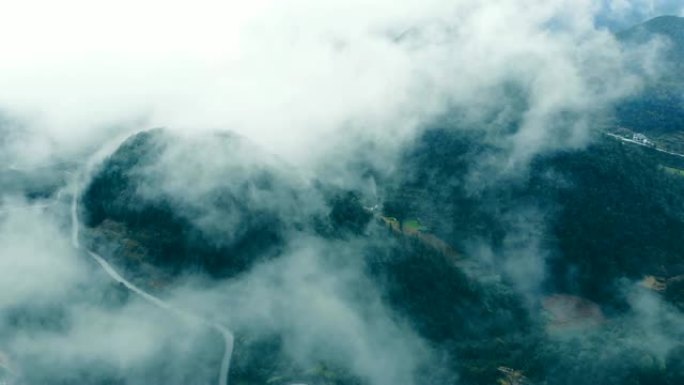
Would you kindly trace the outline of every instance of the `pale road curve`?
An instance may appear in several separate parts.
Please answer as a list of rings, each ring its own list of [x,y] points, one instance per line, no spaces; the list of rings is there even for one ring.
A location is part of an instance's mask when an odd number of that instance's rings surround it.
[[[168,311],[182,318],[193,320],[213,329],[222,335],[224,342],[224,354],[222,358],[219,374],[218,385],[227,385],[231,359],[234,345],[234,338],[232,332],[223,326],[216,322],[208,320],[191,312],[179,309],[168,303],[150,294],[139,288],[127,280],[122,276],[103,258],[98,254],[90,250],[85,249],[91,258],[114,280],[122,284],[128,289],[136,294],[145,300],[158,307]],[[74,181],[74,188],[71,206],[71,242],[73,247],[77,249],[81,249],[79,238],[80,224],[78,214],[78,198],[79,194],[78,183]]]

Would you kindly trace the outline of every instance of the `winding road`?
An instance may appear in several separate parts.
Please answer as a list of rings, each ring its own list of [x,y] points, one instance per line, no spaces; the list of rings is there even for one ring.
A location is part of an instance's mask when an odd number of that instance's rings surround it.
[[[221,363],[218,380],[218,385],[228,385],[228,375],[234,344],[234,338],[232,332],[220,324],[214,321],[206,319],[189,311],[180,309],[150,294],[139,288],[119,274],[107,261],[98,254],[88,249],[83,249],[112,279],[122,284],[128,289],[148,302],[156,306],[172,313],[182,318],[193,320],[210,328],[221,334],[224,341],[224,352]],[[74,182],[74,188],[71,206],[71,242],[73,247],[80,250],[82,249],[79,241],[80,223],[78,213],[78,208],[79,186],[78,182]]]

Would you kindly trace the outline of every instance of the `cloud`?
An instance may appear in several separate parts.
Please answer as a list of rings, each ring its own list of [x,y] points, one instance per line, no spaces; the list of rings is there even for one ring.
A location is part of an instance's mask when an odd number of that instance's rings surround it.
[[[119,2],[95,7],[89,2],[71,0],[57,6],[32,1],[5,6],[0,34],[4,60],[0,67],[0,111],[23,122],[30,134],[22,143],[41,143],[55,152],[81,149],[124,127],[168,126],[187,131],[218,129],[237,131],[300,165],[318,161],[338,149],[367,140],[377,145],[384,156],[414,136],[417,128],[450,109],[463,108],[473,117],[501,107],[497,89],[502,83],[513,82],[529,95],[529,105],[520,132],[512,138],[512,157],[523,159],[548,147],[582,145],[589,135],[582,116],[630,92],[639,82],[623,67],[628,58],[606,32],[593,28],[594,9],[591,2],[566,1],[498,0],[493,2],[447,1],[366,2],[360,0],[328,2],[324,5],[314,1],[258,2]],[[563,113],[577,113],[581,117],[565,124],[557,117]]]
[[[246,335],[283,335],[284,352],[291,361],[305,368],[315,367],[321,361],[331,363],[373,384],[411,384],[420,369],[430,362],[430,350],[423,340],[386,307],[373,283],[369,281],[363,270],[363,243],[333,242],[304,236],[292,240],[287,250],[275,261],[261,264],[240,279],[216,283],[210,286],[196,287],[190,284],[177,290],[175,300],[188,306],[200,304],[206,314],[213,314],[224,323]]]
[[[170,383],[187,383],[188,379],[207,381],[216,376],[219,354],[206,326],[183,319],[179,319],[134,297],[127,300],[115,300],[123,294],[115,284],[82,254],[71,247],[62,215],[63,208],[58,200],[47,207],[40,204],[29,204],[14,200],[3,204],[0,211],[0,353],[7,358],[0,362],[0,369],[9,368],[11,377],[0,371],[0,380],[12,382],[12,377],[19,377],[28,383],[45,383],[95,381],[124,377],[131,383],[146,383],[152,378]]]
[[[249,180],[265,160],[289,182],[307,184],[317,176],[348,187],[363,184],[354,172],[362,152],[362,161],[390,173],[404,145],[444,115],[456,115],[460,129],[480,130],[498,152],[481,166],[503,174],[519,172],[536,155],[568,148],[581,148],[592,140],[592,122],[619,99],[637,91],[659,49],[653,45],[624,50],[607,30],[595,26],[601,9],[589,0],[401,1],[193,1],[121,1],[102,4],[72,0],[56,4],[29,0],[0,7],[0,107],[3,130],[13,133],[0,144],[9,165],[33,166],[60,158],[80,160],[116,135],[162,125],[189,137],[187,146],[171,147],[148,173],[159,176],[151,186],[138,186],[146,196],[166,194],[208,232],[218,237],[239,225],[240,217],[218,216],[210,199],[213,193],[233,189],[236,181]],[[110,375],[135,383],[156,382],[186,383],[196,369],[201,381],[213,378],[213,362],[207,358],[214,346],[200,326],[177,321],[133,299],[118,305],[97,302],[99,292],[111,289],[68,243],[67,222],[61,215],[27,206],[0,219],[0,308],[34,312],[34,299],[59,309],[57,330],[36,331],[25,325],[1,324],[0,345],[22,366],[42,368],[40,381],[66,368],[76,371],[94,362]],[[218,283],[195,282],[167,290],[171,300],[215,317],[240,331],[284,336],[286,356],[304,367],[326,358],[374,385],[414,383],[414,375],[434,358],[426,342],[385,305],[380,294],[363,273],[360,245],[319,239],[292,232],[279,259],[260,264],[237,279]],[[524,220],[510,219],[513,232],[505,241],[510,257],[503,268],[520,283],[532,277],[520,291],[536,292],[544,274],[544,251],[540,241],[546,217],[534,207],[523,210]],[[328,209],[318,195],[299,203],[279,190],[260,196],[258,190],[248,203],[292,215]],[[214,131],[234,131],[256,143],[228,151],[211,137],[195,138],[193,134]],[[610,9],[627,15],[648,8],[649,4],[610,2]],[[96,293],[75,295],[85,285]],[[67,209],[57,201],[57,213]],[[189,355],[197,361],[182,363]]]
[[[635,24],[643,22],[651,18],[664,15],[684,15],[684,8],[680,2],[676,0],[603,0],[601,3],[601,11],[599,21],[613,28],[621,29],[628,28],[631,24]]]
[[[17,201],[2,206],[3,211],[0,215],[0,253],[0,269],[4,272],[0,288],[0,307],[6,307],[15,304],[29,302],[54,301],[67,293],[70,287],[82,277],[84,270],[77,260],[68,241],[58,229],[58,224],[54,219],[45,217],[44,209],[34,207]]]

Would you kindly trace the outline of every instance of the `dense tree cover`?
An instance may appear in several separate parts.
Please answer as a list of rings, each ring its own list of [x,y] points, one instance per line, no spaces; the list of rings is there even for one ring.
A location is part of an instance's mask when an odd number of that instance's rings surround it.
[[[541,290],[532,300],[516,290],[514,279],[501,271],[482,270],[491,278],[482,277],[477,269],[479,254],[457,261],[417,238],[393,231],[364,207],[358,194],[315,184],[327,205],[320,216],[289,228],[286,217],[270,217],[267,227],[245,233],[242,243],[209,249],[193,224],[177,214],[173,201],[150,200],[140,195],[136,186],[145,182],[138,170],[151,164],[164,146],[163,132],[147,132],[129,139],[100,169],[83,196],[88,225],[98,234],[118,223],[117,235],[143,246],[142,258],[161,268],[183,271],[199,264],[214,276],[222,277],[243,271],[266,255],[277,259],[277,246],[288,228],[339,241],[364,240],[365,277],[379,289],[388,308],[429,342],[433,356],[417,375],[425,383],[491,384],[504,377],[501,367],[520,370],[530,382],[552,384],[592,383],[613,384],[678,384],[682,379],[681,360],[683,351],[675,349],[662,358],[633,345],[633,338],[630,321],[622,318],[629,306],[620,288],[624,281],[636,281],[649,274],[667,277],[676,276],[684,259],[679,243],[684,235],[684,177],[663,171],[663,164],[676,168],[680,162],[648,149],[623,144],[607,138],[586,149],[561,152],[536,157],[526,169],[514,175],[495,173],[483,159],[495,159],[499,150],[473,131],[437,129],[428,130],[406,153],[397,174],[381,181],[386,200],[382,214],[402,220],[420,219],[430,232],[462,252],[477,250],[473,245],[486,245],[496,263],[508,257],[511,236],[526,229],[515,218],[537,219],[544,224],[536,234],[539,252],[548,269]],[[231,378],[236,383],[260,383],[283,384],[295,381],[317,384],[363,384],[362,380],[325,361],[314,367],[304,367],[288,360],[283,348],[281,335],[254,335],[238,334]],[[538,299],[555,292],[596,300],[609,318],[605,325],[581,331],[582,337],[551,337],[548,318]],[[674,280],[662,297],[673,303],[681,302],[681,281]],[[601,349],[608,344],[614,348],[608,353]],[[126,301],[116,296],[109,302]],[[189,259],[191,254],[206,260]]]
[[[147,171],[153,167],[172,139],[162,130],[143,132],[128,139],[97,171],[82,196],[84,218],[92,236],[121,246],[113,253],[139,272],[143,263],[176,274],[198,269],[214,278],[234,277],[267,258],[277,258],[291,230],[329,239],[362,243],[364,277],[375,285],[393,316],[411,326],[429,344],[431,356],[416,376],[420,384],[495,384],[504,377],[501,367],[521,371],[532,384],[684,384],[684,348],[680,346],[657,352],[638,344],[654,337],[629,317],[630,303],[623,288],[649,274],[667,279],[667,288],[657,295],[668,303],[684,309],[684,176],[664,170],[663,166],[684,169],[684,160],[605,138],[585,149],[563,151],[535,157],[527,168],[504,174],[492,166],[503,151],[490,143],[480,130],[430,129],[408,148],[395,175],[379,180],[385,205],[381,213],[368,211],[358,193],[315,184],[312,194],[322,197],[320,212],[310,218],[289,218],[280,212],[247,205],[239,190],[216,190],[211,197],[213,206],[224,216],[239,215],[243,228],[230,242],[220,242],[202,230],[170,195],[146,196],[139,187],[159,183]],[[312,367],[288,359],[282,335],[238,333],[230,377],[233,384],[294,384],[363,385],[365,381],[324,360]],[[644,131],[675,131],[683,129],[682,82],[672,73],[617,107],[618,123]],[[541,299],[557,293],[595,301],[606,316],[604,324],[574,331],[554,331]],[[510,240],[520,233],[529,234],[513,244],[536,243],[536,247],[522,252],[538,254],[537,263],[543,263],[545,278],[535,294],[521,293],[501,265],[516,263]],[[684,29],[680,18],[661,18],[620,36],[626,42],[643,42],[655,33],[670,36],[675,44],[667,56],[675,69],[684,59]],[[11,309],[0,317],[2,322],[40,331],[65,328],[69,321],[59,304],[52,307]],[[419,239],[389,228],[379,215],[396,218],[400,224],[413,219],[428,227],[430,233],[462,252],[466,258],[458,261]],[[93,362],[81,372],[65,374],[65,378],[29,378],[38,383],[125,383],[117,369]],[[293,202],[300,192],[267,170],[248,182],[251,189],[292,191]],[[98,296],[102,305],[117,307],[128,300],[129,292],[114,284]],[[25,190],[36,196],[47,196],[65,181],[60,178]],[[525,110],[523,95],[513,85],[505,92],[519,114]],[[682,340],[680,329],[667,319],[652,327]],[[214,370],[220,353],[211,351],[201,360]],[[517,117],[499,130],[514,130]],[[12,170],[0,180],[18,180]],[[491,259],[486,268],[478,265],[485,257]],[[32,186],[33,180],[20,182]]]
[[[315,184],[313,194],[320,194],[327,204],[318,215],[303,223],[296,218],[285,217],[283,213],[246,206],[246,196],[234,195],[235,189],[223,189],[215,191],[215,200],[209,203],[221,211],[222,216],[238,215],[245,230],[231,243],[216,242],[215,235],[203,233],[194,222],[181,214],[185,207],[170,196],[148,196],[141,191],[141,186],[154,185],[159,183],[149,171],[157,163],[167,147],[174,139],[164,130],[153,130],[136,134],[124,142],[96,171],[92,180],[83,193],[83,211],[93,247],[100,247],[108,241],[109,247],[102,253],[140,278],[141,284],[148,287],[151,279],[159,276],[157,269],[165,271],[167,277],[191,271],[202,271],[215,278],[223,278],[242,273],[260,261],[278,256],[286,231],[309,232],[325,238],[344,238],[361,236],[371,219],[371,214],[362,207],[358,195],[352,192]],[[296,381],[311,384],[355,384],[360,382],[344,370],[324,361],[313,367],[299,365],[284,357],[282,335],[253,335],[240,333],[237,337],[235,352],[231,367],[231,382],[239,384],[267,383],[280,384]],[[263,189],[292,189],[276,176],[257,172],[253,182]],[[128,299],[119,291],[113,290],[104,294],[107,303],[115,304]],[[212,357],[220,357],[220,352],[215,352]]]
[[[144,248],[143,254],[146,261],[175,273],[183,269],[198,269],[215,276],[233,275],[243,271],[257,259],[270,255],[282,242],[282,221],[274,213],[263,211],[252,211],[243,205],[241,197],[232,195],[227,192],[219,193],[214,197],[217,210],[225,210],[225,215],[239,215],[242,220],[240,233],[228,244],[217,243],[205,234],[186,216],[180,214],[181,209],[167,196],[149,197],[141,193],[140,186],[156,184],[144,170],[153,166],[171,138],[161,129],[139,133],[128,139],[100,168],[83,194],[87,226],[95,227],[114,222],[123,224],[124,235]],[[265,183],[265,188],[276,188]]]
[[[350,191],[340,192],[330,196],[328,203],[330,207],[330,212],[328,217],[331,225],[333,234],[349,233],[357,235],[363,234],[372,216],[363,206],[358,195]]]
[[[401,218],[416,217],[423,219],[433,231],[463,250],[473,241],[484,242],[497,253],[506,254],[506,236],[521,229],[512,224],[510,218],[522,215],[532,208],[548,225],[538,240],[549,253],[551,273],[548,278],[548,290],[573,293],[599,301],[616,300],[620,296],[613,291],[616,278],[637,279],[646,274],[675,275],[678,264],[684,261],[680,243],[684,233],[684,178],[663,171],[660,165],[662,155],[651,150],[622,144],[611,139],[606,139],[584,150],[568,151],[539,157],[522,173],[497,181],[479,172],[479,163],[485,159],[489,150],[485,145],[469,144],[477,139],[465,134],[443,130],[426,133],[421,144],[408,154],[400,174],[407,176],[389,198],[386,207],[387,214]],[[473,189],[478,184],[485,187]]]
[[[672,133],[681,131],[684,127],[684,87],[673,85],[657,84],[646,88],[643,92],[627,99],[616,106],[617,123],[621,126],[640,132]]]
[[[609,301],[616,298],[613,292],[614,280],[621,277],[637,280],[647,274],[662,275],[675,275],[673,268],[684,259],[681,247],[681,241],[684,234],[684,194],[684,181],[679,177],[662,173],[657,162],[646,154],[649,151],[609,142],[590,148],[587,152],[558,154],[548,160],[548,166],[543,159],[536,167],[541,171],[550,167],[555,171],[567,176],[573,185],[569,188],[560,187],[552,182],[535,186],[536,190],[551,190],[560,211],[553,223],[552,235],[558,246],[558,253],[552,264],[554,274],[549,278],[558,289],[577,292],[582,295],[600,301]],[[568,274],[576,268],[578,276]]]
[[[391,307],[409,321],[426,338],[430,341],[442,357],[439,368],[429,368],[436,377],[442,377],[435,383],[450,383],[454,381],[456,372],[465,383],[494,383],[502,374],[496,369],[502,365],[528,369],[527,355],[531,354],[538,341],[534,337],[539,325],[531,319],[517,296],[508,287],[498,284],[484,285],[468,276],[447,257],[413,239],[400,237],[396,245],[385,251],[386,255],[381,259],[376,256],[384,254],[377,251],[370,253],[367,262],[369,273],[382,288]]]
[[[230,276],[245,270],[259,260],[276,255],[283,244],[284,233],[288,231],[309,231],[327,237],[361,234],[372,216],[362,207],[357,194],[317,183],[307,191],[298,190],[286,179],[267,169],[255,171],[248,180],[227,181],[232,188],[217,187],[207,196],[202,196],[203,204],[213,208],[216,213],[216,223],[226,218],[238,218],[237,224],[218,236],[203,231],[193,219],[193,209],[160,190],[153,169],[170,143],[176,140],[164,130],[158,129],[136,134],[123,143],[100,167],[83,193],[83,203],[87,226],[99,230],[94,232],[99,242],[106,241],[106,236],[127,238],[128,249],[119,250],[134,257],[127,260],[142,260],[174,273],[189,269],[198,269],[216,277]],[[301,195],[320,197],[322,207],[301,218],[279,211],[277,202],[262,202],[258,205],[250,203],[249,197],[260,193],[278,191],[280,195],[273,194],[284,205],[301,206]],[[156,190],[154,194],[144,193],[145,186]],[[228,141],[242,139],[232,136]],[[314,207],[317,202],[306,202]]]
[[[555,293],[567,293],[591,299],[599,303],[609,320],[607,326],[588,332],[591,339],[549,339],[542,310],[516,294],[505,273],[501,284],[487,284],[475,277],[464,275],[458,267],[418,244],[406,247],[388,262],[373,265],[374,271],[381,271],[391,304],[410,318],[424,335],[447,352],[454,361],[454,369],[470,383],[490,383],[502,375],[496,370],[500,366],[520,368],[531,381],[552,384],[594,383],[611,384],[674,384],[682,380],[682,371],[675,368],[682,355],[676,349],[661,362],[646,350],[634,349],[630,341],[635,328],[619,318],[629,309],[622,289],[625,282],[635,282],[647,275],[673,276],[682,273],[684,226],[684,178],[662,170],[663,155],[652,150],[605,139],[586,149],[556,153],[535,158],[527,170],[506,177],[482,174],[481,163],[495,151],[479,137],[469,132],[437,129],[426,133],[415,147],[408,151],[398,174],[402,176],[385,205],[386,214],[401,218],[421,218],[431,230],[463,250],[475,242],[490,247],[496,259],[506,258],[508,237],[526,229],[509,218],[529,215],[530,209],[546,224],[538,240],[547,268],[545,283],[539,296]],[[681,296],[675,281],[663,298]],[[601,351],[607,343],[613,347],[610,353]]]

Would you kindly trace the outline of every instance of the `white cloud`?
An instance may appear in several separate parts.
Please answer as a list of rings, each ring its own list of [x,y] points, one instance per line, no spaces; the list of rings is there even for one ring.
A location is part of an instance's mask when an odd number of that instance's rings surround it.
[[[238,2],[201,1],[197,2],[150,1],[90,2],[73,0],[59,3],[31,1],[2,5],[0,25],[0,110],[23,121],[36,142],[47,143],[56,151],[74,150],[111,134],[112,126],[131,125],[141,128],[160,125],[192,130],[221,128],[238,131],[290,159],[305,163],[319,158],[352,136],[348,131],[391,148],[411,137],[418,124],[453,105],[469,108],[491,108],[497,104],[492,88],[504,81],[517,80],[533,94],[532,105],[519,139],[531,143],[534,150],[550,140],[546,128],[558,110],[594,108],[628,91],[634,82],[622,69],[623,56],[606,33],[594,30],[592,22],[594,7],[590,1],[499,0],[485,3],[472,1],[336,1],[323,3],[309,0]],[[582,142],[587,138],[582,127],[571,141]],[[601,60],[602,66],[586,65]]]
[[[187,133],[211,129],[235,130],[300,167],[315,168],[327,163],[346,164],[363,141],[375,144],[372,161],[385,162],[427,122],[451,108],[458,110],[478,129],[489,130],[484,117],[507,109],[502,89],[512,84],[525,95],[527,108],[517,132],[495,140],[503,155],[496,166],[516,168],[540,152],[585,145],[589,140],[592,115],[639,87],[640,80],[628,68],[654,56],[653,51],[624,52],[608,32],[593,26],[598,6],[590,0],[498,0],[486,1],[449,0],[217,1],[27,1],[0,4],[0,110],[14,121],[4,127],[15,134],[1,144],[13,163],[34,163],[54,155],[67,155],[105,141],[119,131],[162,125]],[[320,343],[338,346],[346,364],[376,384],[408,382],[424,348],[419,338],[399,324],[383,306],[377,294],[369,290],[361,304],[349,295],[360,288],[358,266],[327,266],[322,255],[356,251],[307,241],[273,264],[261,266],[241,281],[207,291],[177,294],[179,302],[201,295],[201,300],[185,302],[212,311],[233,309],[226,317],[235,324],[284,331],[291,339],[291,354],[304,360],[314,357]],[[76,359],[93,356],[131,366],[156,356],[160,345],[180,330],[172,324],[156,330],[158,316],[135,303],[111,314],[94,307],[81,308],[65,299],[76,283],[90,277],[82,260],[71,250],[60,219],[27,208],[0,220],[0,309],[38,298],[46,301],[63,299],[77,317],[66,334],[33,341],[30,334],[17,334],[11,345],[21,353],[56,355],[68,341],[77,343],[63,350]],[[215,157],[213,145],[204,145],[197,158],[181,165],[167,189],[199,202],[232,153]],[[543,271],[536,258],[525,258],[523,269],[508,268],[513,276],[538,278],[523,290],[535,291]],[[511,254],[536,254],[539,247],[522,247],[544,227],[535,224],[518,238],[510,238]],[[636,4],[612,2],[611,7],[625,13]],[[186,161],[184,149],[172,160],[173,165]],[[135,341],[135,346],[124,346],[123,341]],[[185,352],[183,343],[173,349]]]
[[[118,289],[108,276],[97,269],[95,264],[71,246],[64,222],[58,213],[64,212],[58,201],[48,208],[14,201],[4,203],[0,208],[0,355],[6,356],[13,372],[29,383],[45,383],[49,381],[81,382],[80,373],[89,371],[89,378],[111,374],[125,377],[132,383],[146,383],[150,378],[163,379],[165,383],[187,383],[187,376],[200,383],[216,376],[215,356],[205,357],[214,345],[205,339],[209,332],[205,325],[175,317],[133,296],[130,301],[116,305],[102,296]]]
[[[0,263],[0,309],[15,304],[30,302],[50,302],[64,295],[80,280],[84,271],[64,234],[58,230],[56,219],[42,213],[43,209],[15,202],[11,205],[6,204],[0,207]]]

